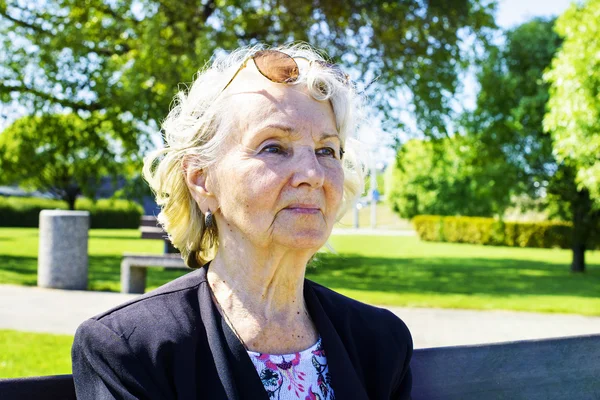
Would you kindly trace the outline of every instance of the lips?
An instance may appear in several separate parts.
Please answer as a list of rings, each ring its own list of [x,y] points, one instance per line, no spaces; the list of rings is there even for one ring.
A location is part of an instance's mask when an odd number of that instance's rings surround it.
[[[291,204],[284,209],[287,210],[292,211],[294,212],[306,214],[310,214],[317,213],[321,211],[321,209],[318,205],[309,203],[293,203],[295,204]]]

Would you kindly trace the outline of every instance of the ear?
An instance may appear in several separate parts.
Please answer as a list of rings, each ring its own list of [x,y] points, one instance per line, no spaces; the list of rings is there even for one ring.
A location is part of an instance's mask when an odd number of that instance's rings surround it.
[[[209,177],[205,170],[198,168],[195,164],[193,156],[188,156],[183,159],[182,165],[185,181],[191,196],[192,196],[198,205],[202,213],[205,214],[209,209],[213,212],[218,209],[218,202],[214,194],[210,189]]]

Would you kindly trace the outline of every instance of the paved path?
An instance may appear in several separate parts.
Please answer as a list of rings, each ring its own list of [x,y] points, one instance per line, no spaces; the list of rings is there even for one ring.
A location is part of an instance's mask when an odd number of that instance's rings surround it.
[[[412,332],[416,348],[496,342],[600,333],[600,317],[496,311],[481,311],[390,307],[390,309],[404,320]],[[0,329],[13,329],[27,331],[74,334],[76,328],[83,320],[136,296],[118,293],[58,290],[8,285],[0,285]]]

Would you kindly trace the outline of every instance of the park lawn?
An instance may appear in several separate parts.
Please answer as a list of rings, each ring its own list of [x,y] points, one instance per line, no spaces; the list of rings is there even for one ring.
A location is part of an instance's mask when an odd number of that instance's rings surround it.
[[[320,252],[307,272],[307,277],[349,296],[368,303],[393,306],[492,309],[600,315],[600,251],[586,253],[587,272],[583,274],[573,274],[568,271],[572,253],[567,250],[499,247],[459,244],[422,242],[416,237],[392,236],[334,236],[330,242],[338,254]],[[120,261],[123,252],[162,252],[162,241],[140,240],[138,230],[91,230],[89,245],[89,289],[116,291],[120,289]],[[36,285],[37,228],[0,228],[0,283]],[[186,272],[153,268],[148,272],[148,289],[152,289],[181,275]]]
[[[0,330],[0,378],[10,378],[32,376],[67,374],[71,374],[71,364],[70,351],[73,341],[73,337],[69,335],[61,335],[21,332],[10,330]]]
[[[600,251],[586,252],[586,273],[574,274],[569,271],[572,253],[568,250],[501,247],[448,243],[424,242],[415,237],[367,236],[335,236],[330,242],[339,255],[319,253],[313,267],[307,275],[314,280],[346,295],[368,303],[393,306],[455,308],[489,310],[508,310],[589,315],[600,315]]]

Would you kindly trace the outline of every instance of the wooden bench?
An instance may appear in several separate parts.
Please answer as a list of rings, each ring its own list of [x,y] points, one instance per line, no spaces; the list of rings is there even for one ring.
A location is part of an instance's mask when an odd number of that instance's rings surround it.
[[[141,239],[162,239],[165,243],[164,249],[165,253],[161,255],[153,254],[125,253],[121,263],[121,293],[144,293],[146,285],[146,281],[147,269],[151,267],[157,267],[183,269],[188,269],[181,257],[180,253],[172,245],[168,239],[166,233],[161,227],[157,225],[157,219],[153,216],[142,216],[140,225]]]
[[[166,233],[161,226],[158,225],[157,218],[151,215],[145,215],[141,217],[140,225],[141,237],[143,239],[160,239],[164,241],[164,254],[179,253],[178,249],[174,247],[168,238]]]
[[[411,364],[413,379],[412,400],[595,400],[600,399],[600,335],[595,335],[471,346],[446,347],[415,350]],[[38,400],[53,399],[75,400],[74,388],[71,375],[0,380],[0,396],[1,400],[34,399]]]

